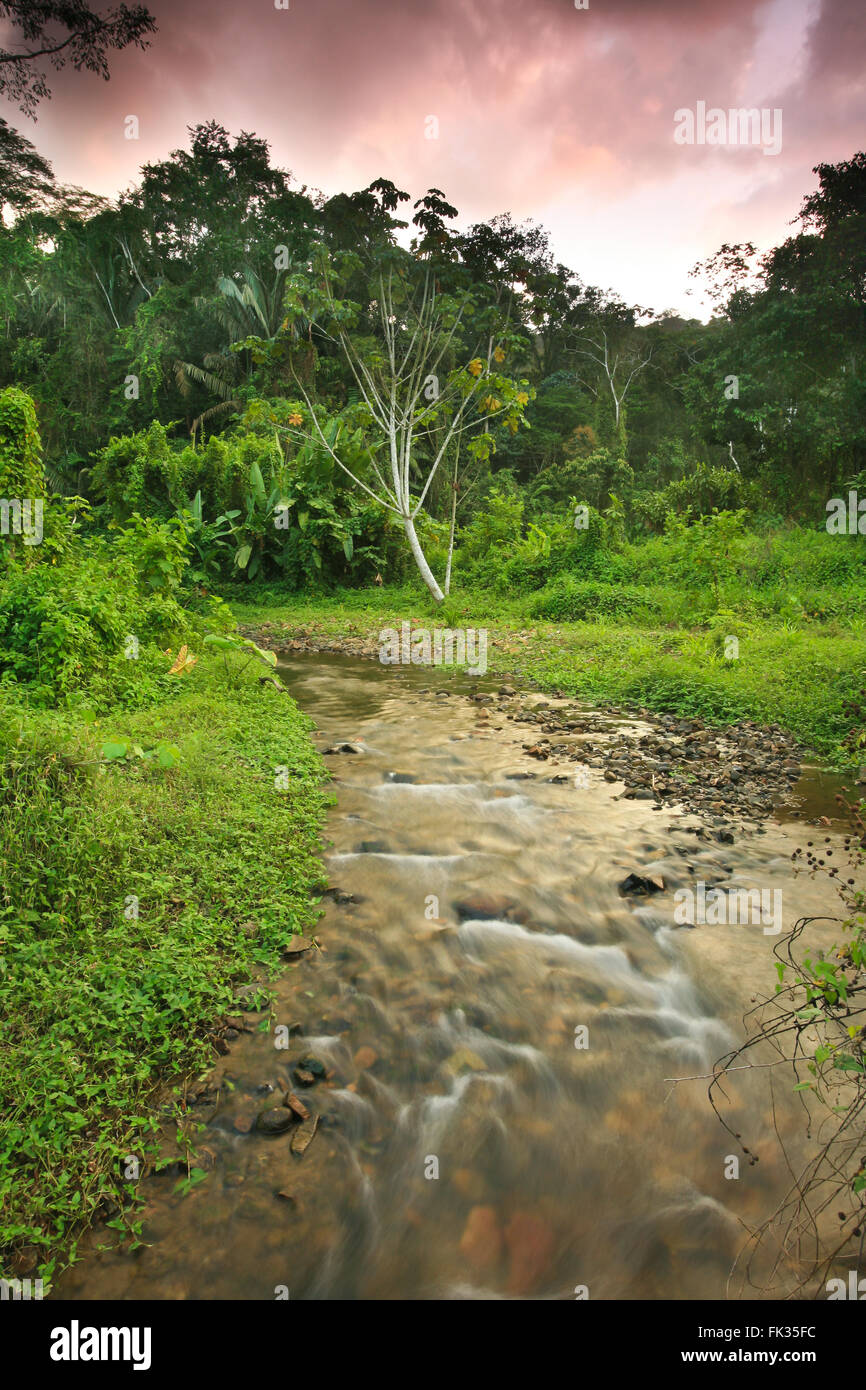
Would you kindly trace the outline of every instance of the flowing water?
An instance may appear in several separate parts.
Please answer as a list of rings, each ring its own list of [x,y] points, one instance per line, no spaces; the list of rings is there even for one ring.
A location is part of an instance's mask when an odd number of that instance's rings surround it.
[[[728,1276],[749,1228],[767,1216],[787,1186],[788,1171],[772,1124],[796,1161],[805,1121],[788,1079],[774,1083],[772,1068],[729,1079],[725,1117],[760,1161],[753,1165],[708,1107],[705,1080],[672,1081],[701,1075],[742,1036],[741,1018],[756,990],[772,991],[772,937],[756,925],[676,927],[672,891],[695,881],[783,889],[785,930],[802,914],[838,912],[828,888],[791,875],[790,856],[803,831],[774,825],[737,833],[733,846],[695,836],[696,818],[624,799],[596,773],[588,787],[575,784],[574,765],[540,766],[521,751],[526,731],[494,708],[486,717],[466,695],[474,683],[440,672],[386,669],[374,662],[319,655],[296,657],[280,671],[296,699],[316,720],[320,745],[349,740],[364,751],[331,756],[337,799],[327,826],[331,891],[315,935],[322,948],[305,954],[275,985],[274,1020],[285,1037],[250,1026],[217,1063],[209,1093],[192,1112],[205,1127],[198,1139],[208,1179],[185,1194],[175,1191],[176,1175],[144,1178],[146,1250],[98,1252],[89,1239],[82,1262],[58,1281],[57,1296],[68,1298],[571,1298],[583,1286],[592,1298],[725,1298]],[[292,1151],[292,1135],[259,1133],[254,1117],[292,1089],[320,1120],[304,1156]],[[651,898],[624,898],[617,887],[632,870],[664,876],[667,891]],[[324,1064],[325,1074],[305,1089],[293,1073],[308,1055]]]

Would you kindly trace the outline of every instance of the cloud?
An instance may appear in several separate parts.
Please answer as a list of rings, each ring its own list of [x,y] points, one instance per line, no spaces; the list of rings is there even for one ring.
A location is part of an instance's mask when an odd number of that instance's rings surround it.
[[[725,239],[779,238],[813,182],[814,163],[852,155],[863,132],[866,31],[859,0],[733,0],[716,6],[690,0],[591,0],[588,11],[568,0],[433,0],[290,0],[290,8],[239,6],[226,0],[151,0],[160,28],[150,50],[116,55],[108,85],[86,74],[60,73],[32,137],[64,178],[109,194],[133,180],[139,164],[186,143],[185,126],[214,117],[233,130],[253,130],[269,140],[277,162],[328,193],[359,188],[383,174],[417,197],[434,183],[459,207],[463,223],[507,211],[555,224],[555,250],[587,279],[613,285],[644,277],[643,301],[679,302],[689,266]],[[722,150],[673,144],[673,112],[700,99],[725,108],[747,104],[783,106],[784,151],[772,160],[756,149]],[[139,115],[141,140],[123,141],[123,116]],[[425,120],[438,117],[439,139],[425,139]],[[671,250],[683,257],[678,285]]]

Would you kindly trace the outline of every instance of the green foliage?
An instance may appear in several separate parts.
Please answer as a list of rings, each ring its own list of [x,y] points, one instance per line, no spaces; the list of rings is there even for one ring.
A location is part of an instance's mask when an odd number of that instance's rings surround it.
[[[277,663],[276,653],[260,647],[250,639],[233,634],[229,635],[209,634],[204,639],[205,645],[209,645],[222,654],[226,674],[230,685],[236,685],[252,660],[257,660],[273,669]],[[235,657],[239,656],[247,659],[241,664],[235,661],[230,664],[229,655]]]
[[[34,401],[26,392],[13,387],[8,387],[0,392],[0,496],[7,498],[32,499],[44,497],[45,489],[41,444]]]
[[[113,438],[100,452],[91,474],[90,484],[97,496],[105,496],[111,518],[125,521],[132,513],[163,509],[166,499],[180,498],[184,481],[179,456],[169,443],[166,427],[154,420],[147,429],[127,436]]]
[[[569,575],[559,575],[553,583],[534,598],[529,607],[529,616],[557,622],[594,621],[617,619],[633,619],[638,616],[644,621],[651,621],[658,616],[660,609],[657,600],[647,591],[631,586],[616,586],[593,580],[579,580]]]
[[[163,647],[178,636],[191,640],[200,632],[205,619],[182,608],[176,596],[184,561],[177,529],[139,518],[112,538],[78,535],[65,503],[48,502],[46,511],[55,535],[26,558],[11,557],[0,593],[0,684],[25,687],[28,701],[44,706],[67,702],[87,688],[101,706],[116,700],[123,704],[138,698],[156,699],[170,687]]]
[[[299,426],[310,414],[302,402],[252,400],[239,427],[198,445],[174,446],[161,424],[112,441],[100,454],[90,484],[105,500],[112,518],[130,532],[130,554],[138,550],[149,559],[153,578],[179,570],[183,540],[197,558],[186,578],[198,584],[232,580],[263,581],[280,578],[293,587],[370,580],[379,570],[397,576],[406,568],[405,539],[397,522],[363,494],[351,487],[318,437],[303,439]],[[316,412],[324,436],[351,468],[366,471],[371,451],[354,410],[332,416]],[[170,548],[164,528],[151,534],[152,517],[162,517],[176,529]]]
[[[675,553],[686,554],[696,574],[711,583],[716,604],[720,602],[720,586],[735,575],[742,564],[746,511],[718,511],[714,509],[711,515],[703,515],[691,527],[680,517],[670,513],[667,520],[666,532],[673,542],[672,549]]]
[[[7,966],[0,987],[10,1042],[0,1059],[6,1129],[0,1139],[0,1203],[7,1245],[55,1249],[85,1217],[128,1202],[116,1156],[149,1141],[153,1079],[206,1059],[205,1033],[233,972],[272,960],[281,933],[307,919],[319,800],[315,757],[289,696],[258,676],[273,654],[231,633],[231,613],[207,591],[243,592],[255,611],[361,636],[427,601],[417,586],[370,588],[412,581],[402,523],[339,470],[334,455],[375,491],[391,477],[382,423],[364,388],[388,379],[389,345],[410,346],[419,284],[435,286],[436,391],[414,397],[406,500],[413,504],[457,411],[470,422],[459,456],[452,439],[416,519],[418,536],[437,574],[445,571],[452,499],[458,526],[451,598],[437,614],[451,625],[491,623],[491,666],[579,696],[725,720],[777,721],[840,763],[863,758],[862,714],[864,538],[826,535],[824,501],[866,478],[863,270],[864,157],[817,169],[821,187],[804,205],[802,230],[760,260],[752,247],[724,247],[709,268],[723,278],[710,324],[664,316],[654,322],[555,263],[543,229],[499,218],[457,236],[446,223],[455,213],[437,189],[416,203],[414,251],[396,245],[404,193],[385,180],[324,202],[293,190],[261,139],[208,123],[192,129],[189,147],[145,167],[138,183],[111,208],[57,190],[36,150],[9,137],[11,203],[32,213],[0,229],[0,496],[41,497],[49,491],[40,546],[3,545],[0,605],[0,923]],[[846,965],[808,958],[810,1008],[841,1006]],[[603,333],[624,404],[618,424],[597,351]],[[271,770],[289,759],[298,795],[275,795]],[[141,925],[122,920],[128,885],[150,906]],[[848,1044],[815,1062],[845,1072],[860,1055]],[[252,914],[262,926],[259,945],[240,940],[236,927]],[[265,822],[280,854],[263,854],[258,828]],[[738,636],[739,659],[725,659],[728,636]],[[587,528],[574,526],[576,506],[589,507]]]
[[[669,515],[686,518],[697,518],[708,515],[715,511],[745,510],[758,501],[756,490],[748,486],[738,472],[722,467],[711,467],[698,463],[694,470],[683,477],[675,479],[662,489],[637,497],[634,503],[635,519],[649,528],[662,531]]]
[[[135,1183],[125,1176],[127,1154],[154,1163],[159,1114],[154,1106],[154,1082],[178,1082],[177,1119],[184,1122],[179,1086],[183,1075],[209,1064],[214,1019],[229,1006],[233,983],[256,967],[275,972],[280,946],[316,917],[310,898],[320,872],[316,857],[323,809],[321,765],[309,739],[309,724],[288,696],[247,677],[227,693],[215,659],[204,655],[180,688],[175,681],[151,711],[85,723],[77,711],[37,713],[5,703],[0,716],[0,956],[0,1011],[5,1021],[0,1066],[0,1254],[2,1273],[11,1274],[13,1252],[26,1247],[46,1278],[95,1215],[108,1216],[121,1229],[134,1229],[134,1220],[117,1218],[135,1202]],[[275,792],[272,769],[279,763],[292,767],[292,794]],[[260,828],[264,823],[279,853],[263,854]],[[255,942],[240,929],[252,919],[258,924]]]
[[[566,460],[561,466],[550,466],[539,473],[527,490],[528,503],[534,508],[544,510],[554,504],[563,504],[572,496],[584,504],[600,510],[606,506],[611,495],[628,495],[634,486],[634,471],[624,458],[618,457],[608,448],[596,448],[586,456]]]
[[[134,570],[138,586],[151,594],[173,595],[179,588],[187,567],[189,545],[183,521],[175,517],[163,522],[134,513],[127,524],[120,528],[113,545],[113,552],[129,560]]]
[[[525,502],[516,490],[508,488],[501,482],[491,490],[484,507],[462,531],[460,538],[460,552],[462,562],[470,566],[475,562],[491,557],[496,552],[508,552],[521,538]]]

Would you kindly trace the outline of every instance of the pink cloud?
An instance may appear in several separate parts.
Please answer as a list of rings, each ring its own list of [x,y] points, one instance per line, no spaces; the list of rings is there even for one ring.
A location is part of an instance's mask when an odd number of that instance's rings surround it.
[[[567,0],[438,0],[411,6],[403,0],[292,0],[289,11],[229,4],[227,0],[151,0],[161,28],[149,52],[118,55],[108,85],[85,74],[58,74],[31,138],[54,161],[59,177],[110,195],[134,179],[138,166],[186,143],[186,126],[213,117],[233,130],[253,130],[270,140],[275,159],[303,181],[327,192],[359,187],[384,174],[417,197],[434,181],[460,209],[463,223],[505,211],[552,223],[556,253],[587,279],[616,286],[643,283],[642,301],[686,306],[687,268],[726,239],[777,239],[785,234],[819,160],[849,157],[861,142],[866,104],[866,25],[859,0],[736,0],[724,5],[695,5],[693,0],[593,0],[589,10],[578,11]],[[756,150],[676,146],[672,113],[699,100],[724,108],[750,103],[784,108],[784,150],[773,159]],[[123,141],[123,117],[134,112],[141,121],[140,141]],[[425,117],[439,117],[439,140],[425,140]]]

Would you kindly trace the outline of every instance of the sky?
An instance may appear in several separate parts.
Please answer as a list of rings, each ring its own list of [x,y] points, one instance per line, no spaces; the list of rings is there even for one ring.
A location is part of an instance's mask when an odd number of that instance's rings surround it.
[[[378,176],[389,178],[416,198],[435,185],[459,211],[459,227],[506,212],[544,224],[556,256],[586,281],[656,310],[706,317],[706,304],[688,271],[725,242],[747,241],[767,249],[789,235],[803,198],[816,184],[814,165],[849,158],[866,144],[866,8],[862,0],[589,0],[586,9],[564,0],[148,0],[159,27],[149,48],[112,55],[110,81],[68,70],[48,76],[53,98],[41,104],[36,124],[1,102],[0,112],[51,160],[59,179],[110,197],[136,181],[138,167],[188,143],[187,127],[214,118],[235,134],[245,129],[269,140],[274,162],[292,172],[297,183],[330,193],[362,189]],[[675,114],[704,102],[706,109],[756,108],[781,125],[781,150],[766,155],[760,143],[677,143]],[[139,139],[125,138],[129,115],[137,116]]]

